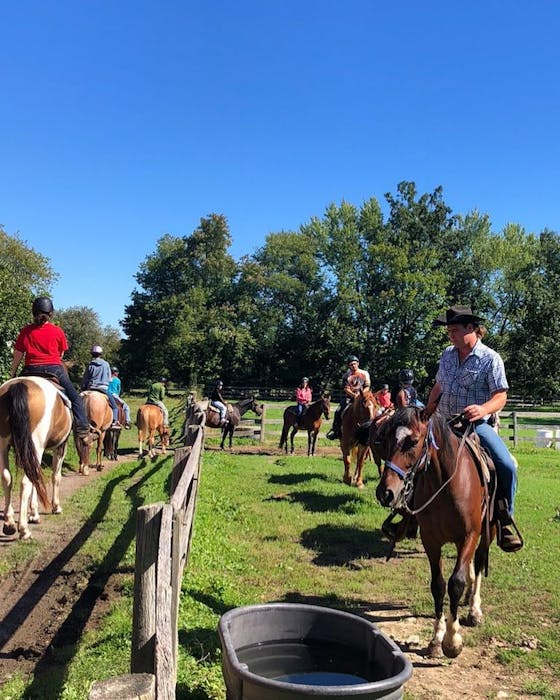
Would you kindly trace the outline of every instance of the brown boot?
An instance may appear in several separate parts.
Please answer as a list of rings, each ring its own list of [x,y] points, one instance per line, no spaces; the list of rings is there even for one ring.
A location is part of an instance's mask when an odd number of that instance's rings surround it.
[[[497,544],[504,552],[514,552],[520,550],[523,546],[523,540],[515,523],[509,514],[507,509],[507,505],[504,501],[500,500],[498,504],[498,515],[496,523],[497,529]]]

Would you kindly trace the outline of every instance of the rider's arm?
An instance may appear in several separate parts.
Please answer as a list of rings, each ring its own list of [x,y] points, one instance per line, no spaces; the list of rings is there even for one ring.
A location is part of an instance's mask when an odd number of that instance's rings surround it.
[[[442,393],[442,387],[440,383],[436,381],[436,382],[432,388],[429,396],[426,408],[426,412],[430,415],[436,410]]]
[[[24,356],[23,352],[14,349],[12,362],[11,373],[11,377],[15,377],[18,368]]]
[[[473,404],[466,407],[463,411],[465,418],[472,422],[480,419],[489,414],[498,413],[504,408],[507,400],[507,393],[505,390],[501,390],[494,393],[488,401],[480,405]]]

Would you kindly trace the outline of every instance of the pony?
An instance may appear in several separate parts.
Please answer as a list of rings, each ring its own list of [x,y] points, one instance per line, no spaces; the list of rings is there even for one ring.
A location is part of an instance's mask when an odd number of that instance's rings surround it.
[[[102,455],[104,447],[104,438],[113,421],[113,414],[107,396],[102,392],[94,390],[88,390],[81,393],[82,398],[86,415],[94,431],[97,435],[94,441],[96,443],[96,457],[95,466],[98,472],[103,470]],[[90,449],[91,445],[85,445],[80,441],[76,440],[77,451],[79,458],[79,473],[85,475],[89,475],[90,459]]]
[[[37,497],[45,508],[51,508],[53,514],[62,514],[59,495],[62,467],[72,426],[72,414],[67,400],[49,379],[29,376],[9,380],[0,386],[0,467],[5,500],[3,533],[11,536],[18,530],[20,539],[26,540],[32,538],[28,523],[38,523],[40,520]],[[16,465],[24,470],[20,490],[19,522],[16,528],[12,503],[12,478],[9,467],[9,452],[11,446],[14,451]],[[41,462],[45,450],[52,451],[52,499],[50,504],[41,468]],[[31,510],[28,516],[28,504]]]
[[[373,393],[368,389],[361,388],[358,396],[344,409],[341,419],[341,429],[340,444],[344,465],[343,483],[350,485],[354,485],[358,488],[364,488],[363,473],[363,466],[366,458],[369,453],[369,447],[366,439],[362,439],[362,424],[368,425],[371,420],[381,413],[382,409]],[[354,455],[356,460],[354,475],[351,475],[351,465]]]
[[[222,427],[222,436],[220,449],[224,449],[225,441],[229,436],[229,447],[231,450],[233,434],[240,422],[243,415],[249,410],[253,411],[258,416],[262,416],[263,410],[263,404],[258,404],[254,396],[245,398],[233,405],[227,404],[227,421],[226,425]],[[207,410],[206,419],[206,426],[220,429],[220,415],[216,408],[209,406]]]
[[[283,446],[287,455],[288,451],[288,434],[291,427],[292,429],[290,436],[290,452],[294,453],[294,437],[300,428],[307,429],[307,456],[314,456],[317,437],[322,423],[323,415],[327,421],[330,417],[330,394],[324,394],[321,398],[311,403],[306,407],[299,425],[297,419],[297,406],[290,406],[285,409],[283,416],[283,427],[279,447],[281,450]]]
[[[482,467],[476,448],[464,435],[462,439],[452,431],[443,417],[437,412],[429,416],[426,411],[415,407],[407,407],[397,411],[382,428],[380,450],[385,456],[384,470],[376,491],[377,499],[382,506],[401,509],[416,515],[424,548],[429,561],[431,573],[431,590],[434,602],[435,616],[433,635],[428,647],[429,656],[454,658],[462,652],[463,643],[458,614],[460,599],[465,591],[469,607],[466,623],[472,626],[482,624],[481,593],[481,580],[483,571],[487,575],[489,548],[495,534],[495,527],[491,522],[492,500],[492,488],[489,483],[495,484],[493,465],[490,460]],[[455,567],[447,583],[449,599],[449,613],[444,620],[444,600],[446,587],[442,567],[442,546],[447,543],[455,544],[456,551]]]
[[[136,425],[138,432],[139,451],[138,454],[139,458],[143,458],[143,443],[146,438],[148,449],[147,456],[151,459],[155,457],[155,437],[156,431],[159,433],[162,454],[166,454],[170,439],[169,427],[163,425],[163,414],[159,406],[152,404],[144,404],[137,410]]]

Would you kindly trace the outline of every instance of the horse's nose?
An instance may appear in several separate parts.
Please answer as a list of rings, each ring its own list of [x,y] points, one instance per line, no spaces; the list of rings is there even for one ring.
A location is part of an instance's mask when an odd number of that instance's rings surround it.
[[[380,483],[376,489],[376,497],[381,506],[387,507],[391,506],[393,502],[394,496],[393,492],[389,489],[385,488],[385,486]]]

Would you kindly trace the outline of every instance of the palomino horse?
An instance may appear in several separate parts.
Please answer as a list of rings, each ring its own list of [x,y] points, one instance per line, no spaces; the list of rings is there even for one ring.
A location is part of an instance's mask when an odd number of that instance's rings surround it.
[[[105,434],[110,427],[113,421],[113,414],[107,396],[102,392],[94,390],[89,390],[81,393],[84,405],[84,409],[93,430],[97,435],[95,440],[96,444],[96,460],[95,464],[97,471],[101,471],[104,466],[102,462],[102,457]],[[81,442],[78,450],[80,463],[79,466],[79,473],[86,475],[89,473],[90,461],[90,445],[84,445]]]
[[[279,448],[285,447],[285,452],[288,453],[288,431],[292,428],[290,436],[290,452],[294,453],[294,437],[300,428],[307,430],[308,438],[307,456],[314,456],[317,437],[322,423],[322,417],[329,421],[330,413],[330,394],[325,394],[319,399],[307,406],[299,425],[297,419],[297,406],[290,406],[285,409],[283,416],[283,427],[280,441]]]
[[[151,459],[155,457],[155,435],[157,430],[159,434],[162,454],[165,454],[168,446],[170,438],[169,427],[163,425],[163,414],[159,406],[152,404],[144,404],[137,410],[136,426],[138,430],[139,451],[138,456],[143,458],[143,442],[146,440],[148,448],[147,456]]]
[[[430,417],[421,409],[409,407],[397,411],[384,427],[381,448],[386,457],[384,472],[376,490],[377,499],[383,506],[405,510],[416,515],[424,548],[429,560],[431,572],[431,588],[435,609],[434,633],[428,648],[429,655],[435,657],[443,655],[453,658],[461,653],[463,645],[458,614],[460,599],[466,587],[469,610],[467,624],[477,625],[482,622],[481,598],[480,593],[482,572],[487,573],[489,547],[496,531],[490,521],[490,499],[487,478],[493,470],[483,477],[466,439],[461,439],[451,430],[442,416],[436,412]],[[442,546],[447,543],[454,543],[457,552],[455,566],[447,583],[450,611],[445,622],[443,609],[446,586],[442,571]]]
[[[224,445],[227,437],[229,436],[229,447],[232,448],[232,440],[233,434],[240,422],[242,416],[249,410],[253,411],[257,416],[261,416],[263,412],[263,405],[257,403],[255,398],[252,396],[244,399],[233,405],[227,404],[227,423],[222,429],[222,438],[220,448],[224,450]],[[209,406],[207,411],[206,422],[207,427],[220,428],[220,417],[219,413],[216,409]]]
[[[360,393],[344,411],[341,420],[341,432],[340,443],[344,465],[343,482],[349,485],[353,484],[359,488],[364,488],[363,475],[363,466],[369,451],[367,440],[360,437],[360,427],[378,415],[382,410],[373,393],[368,389],[361,389]],[[351,464],[354,454],[356,460],[355,475],[351,476]]]
[[[59,515],[62,511],[59,496],[62,464],[66,453],[67,442],[72,426],[72,415],[66,401],[52,382],[42,377],[21,377],[5,382],[0,388],[0,466],[5,499],[3,533],[11,536],[16,530],[12,500],[12,479],[9,467],[9,449],[13,446],[16,464],[24,471],[20,487],[19,538],[28,539],[32,536],[28,523],[39,523],[37,496],[43,505],[48,509],[49,503],[41,467],[42,458],[45,450],[52,451],[52,512]],[[28,505],[30,501],[30,513],[28,517]]]

